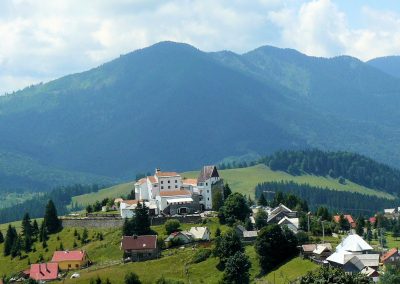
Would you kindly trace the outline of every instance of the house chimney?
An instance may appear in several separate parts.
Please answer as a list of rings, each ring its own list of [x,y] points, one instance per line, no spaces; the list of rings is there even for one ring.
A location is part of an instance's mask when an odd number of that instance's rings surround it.
[[[160,172],[161,171],[160,168],[156,168],[155,170],[156,174]]]

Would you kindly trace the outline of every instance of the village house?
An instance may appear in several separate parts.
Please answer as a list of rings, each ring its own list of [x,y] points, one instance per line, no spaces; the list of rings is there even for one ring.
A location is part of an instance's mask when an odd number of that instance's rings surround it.
[[[145,235],[139,236],[133,235],[135,236],[123,236],[121,243],[121,248],[124,252],[124,258],[129,258],[130,261],[140,261],[152,259],[159,257],[159,251],[157,243],[157,235]]]
[[[145,205],[149,210],[149,215],[152,216],[158,215],[158,208],[155,200],[150,201],[136,200],[122,200],[120,203],[120,214],[122,218],[132,218],[135,214],[135,209],[136,209],[139,202]]]
[[[249,243],[253,242],[257,239],[258,233],[258,231],[249,231],[245,229],[246,228],[241,225],[237,225],[235,229],[236,234],[238,235],[242,242]]]
[[[297,216],[297,212],[292,210],[281,203],[280,205],[274,208],[268,208],[266,212],[267,212],[268,216],[267,223],[270,224],[277,224],[283,227],[285,226],[289,228],[292,232],[296,234],[298,232],[299,224],[299,219]],[[259,209],[262,210],[264,209]]]
[[[200,209],[198,199],[190,191],[186,190],[176,190],[172,191],[162,191],[156,198],[157,205],[161,212],[168,215],[183,214],[192,214]],[[196,198],[197,202],[193,202]]]
[[[90,261],[86,252],[82,250],[71,251],[65,250],[67,251],[55,251],[53,255],[52,260],[51,262],[59,264],[58,265],[60,270],[67,270],[80,269],[86,267],[90,264]]]
[[[353,234],[348,236],[336,247],[336,251],[326,259],[329,263],[331,265],[335,267],[339,267],[346,272],[351,273],[357,273],[362,271],[366,272],[373,277],[377,277],[378,272],[379,260],[379,254],[372,253],[372,247],[364,240],[357,234]],[[377,272],[375,273],[371,272],[371,268]]]
[[[208,227],[191,227],[191,228],[189,231],[189,232],[192,236],[193,239],[199,241],[209,241],[211,237],[211,233]]]
[[[350,228],[354,229],[355,227],[356,229],[356,223],[351,215],[343,215],[346,220],[347,220],[350,225]],[[340,219],[340,215],[335,215],[334,217],[333,215],[333,220],[335,223],[339,223]]]
[[[42,282],[55,280],[58,279],[59,269],[58,264],[56,263],[41,263],[39,264],[32,264],[29,271],[29,277],[34,280]]]
[[[329,243],[324,243],[320,244],[305,244],[299,247],[300,249],[300,255],[304,258],[311,258],[322,261],[324,260],[332,254],[332,245]]]
[[[383,265],[399,263],[400,261],[400,256],[399,252],[397,248],[393,248],[391,249],[381,256],[381,262]]]
[[[194,240],[189,232],[185,231],[179,231],[171,233],[165,240],[164,240],[167,247],[170,247],[176,245],[182,245],[190,243]]]

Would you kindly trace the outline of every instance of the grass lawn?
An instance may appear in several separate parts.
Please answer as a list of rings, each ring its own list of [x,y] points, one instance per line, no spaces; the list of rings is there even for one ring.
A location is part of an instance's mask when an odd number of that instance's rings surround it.
[[[299,257],[297,257],[287,262],[275,270],[269,273],[265,276],[260,279],[259,283],[269,283],[280,284],[289,283],[294,280],[304,275],[309,271],[316,270],[319,266],[309,260],[305,260]]]

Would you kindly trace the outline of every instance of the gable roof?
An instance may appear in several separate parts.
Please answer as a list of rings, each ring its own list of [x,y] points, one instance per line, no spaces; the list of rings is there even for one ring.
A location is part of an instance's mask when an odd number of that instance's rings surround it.
[[[204,166],[201,171],[198,178],[198,182],[203,182],[211,178],[212,177],[219,177],[219,174],[217,169],[216,166],[212,165],[208,165],[210,166]]]
[[[394,255],[398,252],[397,248],[393,248],[391,249],[383,255],[382,254],[381,261],[381,262],[385,262],[388,259]]]
[[[86,254],[86,252],[81,250],[78,250],[74,251],[55,251],[52,258],[52,262],[72,261],[82,261],[84,258]]]
[[[354,228],[356,227],[356,224],[352,216],[350,215],[343,215],[346,220],[347,218],[347,220],[353,229]],[[333,219],[335,223],[339,223],[340,219],[340,215],[336,215],[332,217],[334,218]]]
[[[315,244],[305,244],[301,246],[304,253],[305,252],[312,252],[316,249],[317,245]]]
[[[133,200],[123,200],[119,203],[124,203],[128,205],[134,205],[139,204],[137,203],[141,200],[136,200],[137,199]]]
[[[351,234],[353,235],[349,235],[336,247],[336,251],[338,251],[361,252],[368,251],[373,249],[369,244],[358,235],[356,234]]]
[[[189,232],[195,237],[193,238],[199,239],[203,239],[201,238],[205,237],[206,233],[210,231],[209,230],[208,227],[191,227]]]
[[[332,249],[332,247],[330,243],[327,243],[323,244],[318,244],[314,250],[313,251],[314,254],[318,254],[319,255],[326,251],[331,251]]]
[[[146,178],[142,178],[138,180],[135,184],[140,185],[146,183],[147,179]]]
[[[140,236],[124,236],[122,237],[121,246],[123,250],[139,250],[156,249],[157,247],[157,236],[155,235],[144,235]]]
[[[191,196],[191,195],[190,191],[186,190],[175,190],[171,191],[162,191],[160,192],[160,196],[164,197],[177,196]]]
[[[352,258],[349,261],[355,265],[359,271],[366,267],[378,267],[379,265],[379,254],[359,254],[361,255],[356,255]]]
[[[56,263],[44,263],[40,264],[32,264],[29,273],[30,278],[31,278],[35,280],[54,280],[58,278],[58,264]]]
[[[188,241],[191,241],[192,239],[192,234],[190,232],[184,231],[178,231],[170,234],[170,235],[164,240],[168,242],[177,237],[182,237]]]
[[[285,217],[281,219],[278,223],[278,225],[280,225],[291,224],[297,228],[299,227],[299,218],[288,218],[286,215]]]

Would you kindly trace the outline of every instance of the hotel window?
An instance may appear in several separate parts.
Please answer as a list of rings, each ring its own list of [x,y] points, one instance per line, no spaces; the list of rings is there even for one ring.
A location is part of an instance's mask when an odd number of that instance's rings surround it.
[[[179,181],[175,180],[175,184],[176,183]]]
[[[168,186],[168,189],[170,189],[170,186]]]
[[[170,180],[168,180],[168,183],[170,183]]]
[[[175,184],[175,188],[178,188],[177,184],[176,186]]]
[[[163,184],[163,181],[161,181],[161,184]]]
[[[164,189],[163,185],[162,187],[161,185],[161,189]]]

